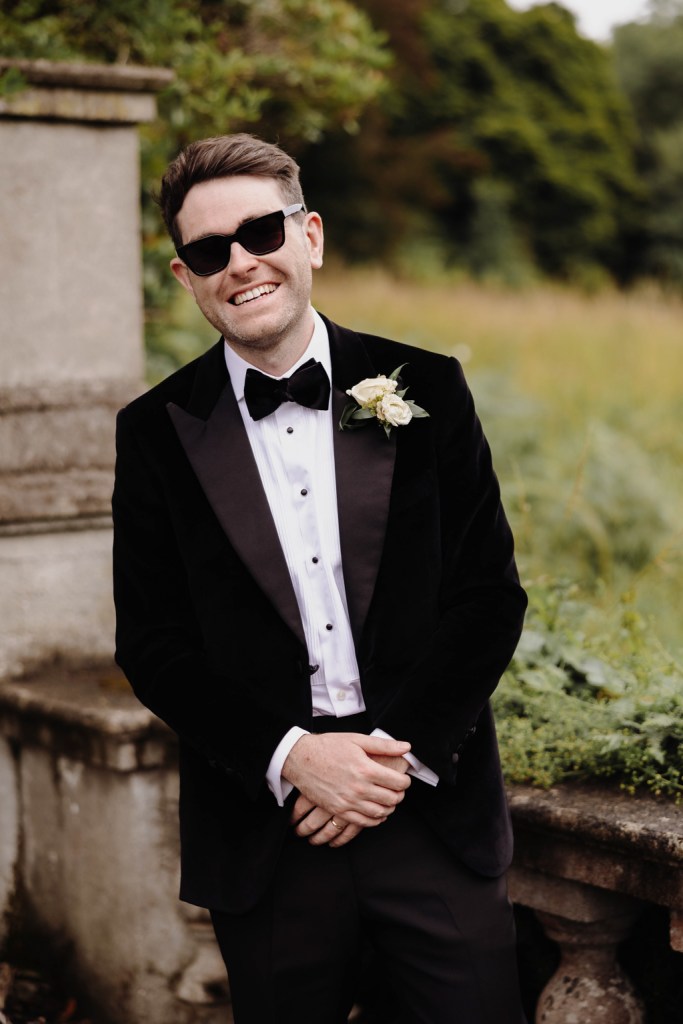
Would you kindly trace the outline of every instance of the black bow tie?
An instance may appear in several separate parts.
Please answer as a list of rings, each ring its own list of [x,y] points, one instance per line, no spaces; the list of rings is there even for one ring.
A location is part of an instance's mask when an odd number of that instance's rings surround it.
[[[330,382],[327,374],[321,363],[310,359],[295,371],[291,376],[278,379],[271,378],[257,370],[250,368],[246,371],[244,391],[244,395],[250,415],[255,421],[272,414],[284,401],[292,401],[306,407],[323,410],[328,408],[330,392]]]

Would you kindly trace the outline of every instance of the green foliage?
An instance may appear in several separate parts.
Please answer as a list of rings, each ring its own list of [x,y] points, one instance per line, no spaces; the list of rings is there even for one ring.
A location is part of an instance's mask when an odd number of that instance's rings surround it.
[[[297,145],[317,139],[332,126],[355,131],[361,110],[381,89],[388,58],[382,39],[362,13],[346,0],[155,0],[144,4],[127,0],[4,0],[0,14],[0,56],[149,64],[174,68],[178,79],[160,98],[161,121],[153,135],[158,146],[164,140],[163,162],[191,138],[245,129],[258,123],[261,135],[283,138]]]
[[[653,640],[647,624],[625,599],[611,619],[603,616],[597,621],[576,587],[541,579],[530,587],[530,607],[525,631],[511,666],[494,697],[503,765],[508,781],[548,786],[564,780],[608,777],[633,793],[638,787],[679,802],[683,801],[683,669]]]
[[[524,12],[512,11],[503,0],[435,0],[398,5],[388,0],[365,0],[375,24],[388,32],[396,59],[381,112],[369,110],[357,139],[335,139],[307,155],[305,165],[316,199],[339,229],[347,253],[362,259],[438,241],[444,263],[463,265],[477,275],[524,281],[534,262],[549,274],[584,278],[591,265],[618,271],[621,224],[639,192],[633,164],[633,129],[628,107],[619,93],[607,51],[578,35],[571,14],[553,3]],[[349,163],[359,170],[362,179],[359,193],[344,182]],[[376,205],[374,213],[365,194],[366,187]],[[323,177],[324,166],[331,166],[331,175]]]
[[[657,276],[678,286],[683,285],[683,112],[679,99],[683,88],[683,4],[678,0],[659,0],[652,4],[653,16],[649,23],[624,25],[616,31],[614,44],[617,69],[622,88],[632,104],[639,130],[638,161],[644,187],[644,197],[631,228],[634,243],[631,249],[631,274]]]
[[[553,414],[548,404],[521,398],[506,399],[499,375],[492,375],[481,390],[481,379],[474,375],[480,409],[490,436],[516,538],[520,563],[531,577],[544,573],[571,579],[580,585],[583,596],[602,611],[621,593],[635,588],[641,613],[652,618],[653,629],[673,646],[680,646],[680,621],[677,609],[683,561],[683,532],[681,526],[680,456],[675,447],[652,452],[638,430],[645,423],[619,423],[620,415],[614,414],[610,423],[588,418],[585,425],[574,424],[566,416]],[[619,665],[617,646],[612,653]]]

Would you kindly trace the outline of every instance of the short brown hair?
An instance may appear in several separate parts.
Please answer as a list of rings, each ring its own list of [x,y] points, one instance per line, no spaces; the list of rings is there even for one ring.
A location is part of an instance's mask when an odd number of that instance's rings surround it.
[[[190,144],[181,152],[169,166],[162,179],[161,189],[157,198],[166,227],[176,247],[183,243],[177,225],[177,216],[190,189],[198,183],[218,178],[239,175],[258,175],[275,179],[279,182],[285,204],[305,203],[299,177],[299,167],[295,160],[277,146],[245,133],[203,139]]]

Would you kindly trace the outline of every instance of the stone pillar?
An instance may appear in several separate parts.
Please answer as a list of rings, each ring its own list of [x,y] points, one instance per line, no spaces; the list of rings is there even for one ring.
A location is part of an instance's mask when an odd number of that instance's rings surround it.
[[[137,124],[156,117],[155,92],[172,79],[172,72],[156,69],[0,61],[0,69],[19,66],[28,84],[22,92],[0,99],[0,304],[0,560],[0,679],[19,674],[57,657],[81,662],[111,657],[113,630],[110,572],[111,545],[109,507],[112,484],[114,411],[142,389],[143,359]]]
[[[534,910],[547,936],[560,946],[561,963],[539,997],[535,1020],[538,1024],[645,1024],[644,1009],[616,958],[616,946],[627,937],[640,912],[640,903],[630,897],[603,890],[586,884],[550,876],[516,866],[510,873],[510,891],[512,899]]]

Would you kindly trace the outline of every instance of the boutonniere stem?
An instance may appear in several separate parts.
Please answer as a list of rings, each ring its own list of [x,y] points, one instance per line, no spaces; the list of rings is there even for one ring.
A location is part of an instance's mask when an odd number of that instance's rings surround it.
[[[400,385],[399,374],[406,364],[402,364],[387,377],[382,375],[374,378],[366,378],[345,392],[351,399],[344,408],[339,424],[340,430],[356,428],[374,419],[381,425],[388,438],[393,427],[405,426],[414,418],[428,418],[429,414],[412,400],[404,398],[408,388],[399,389]]]

